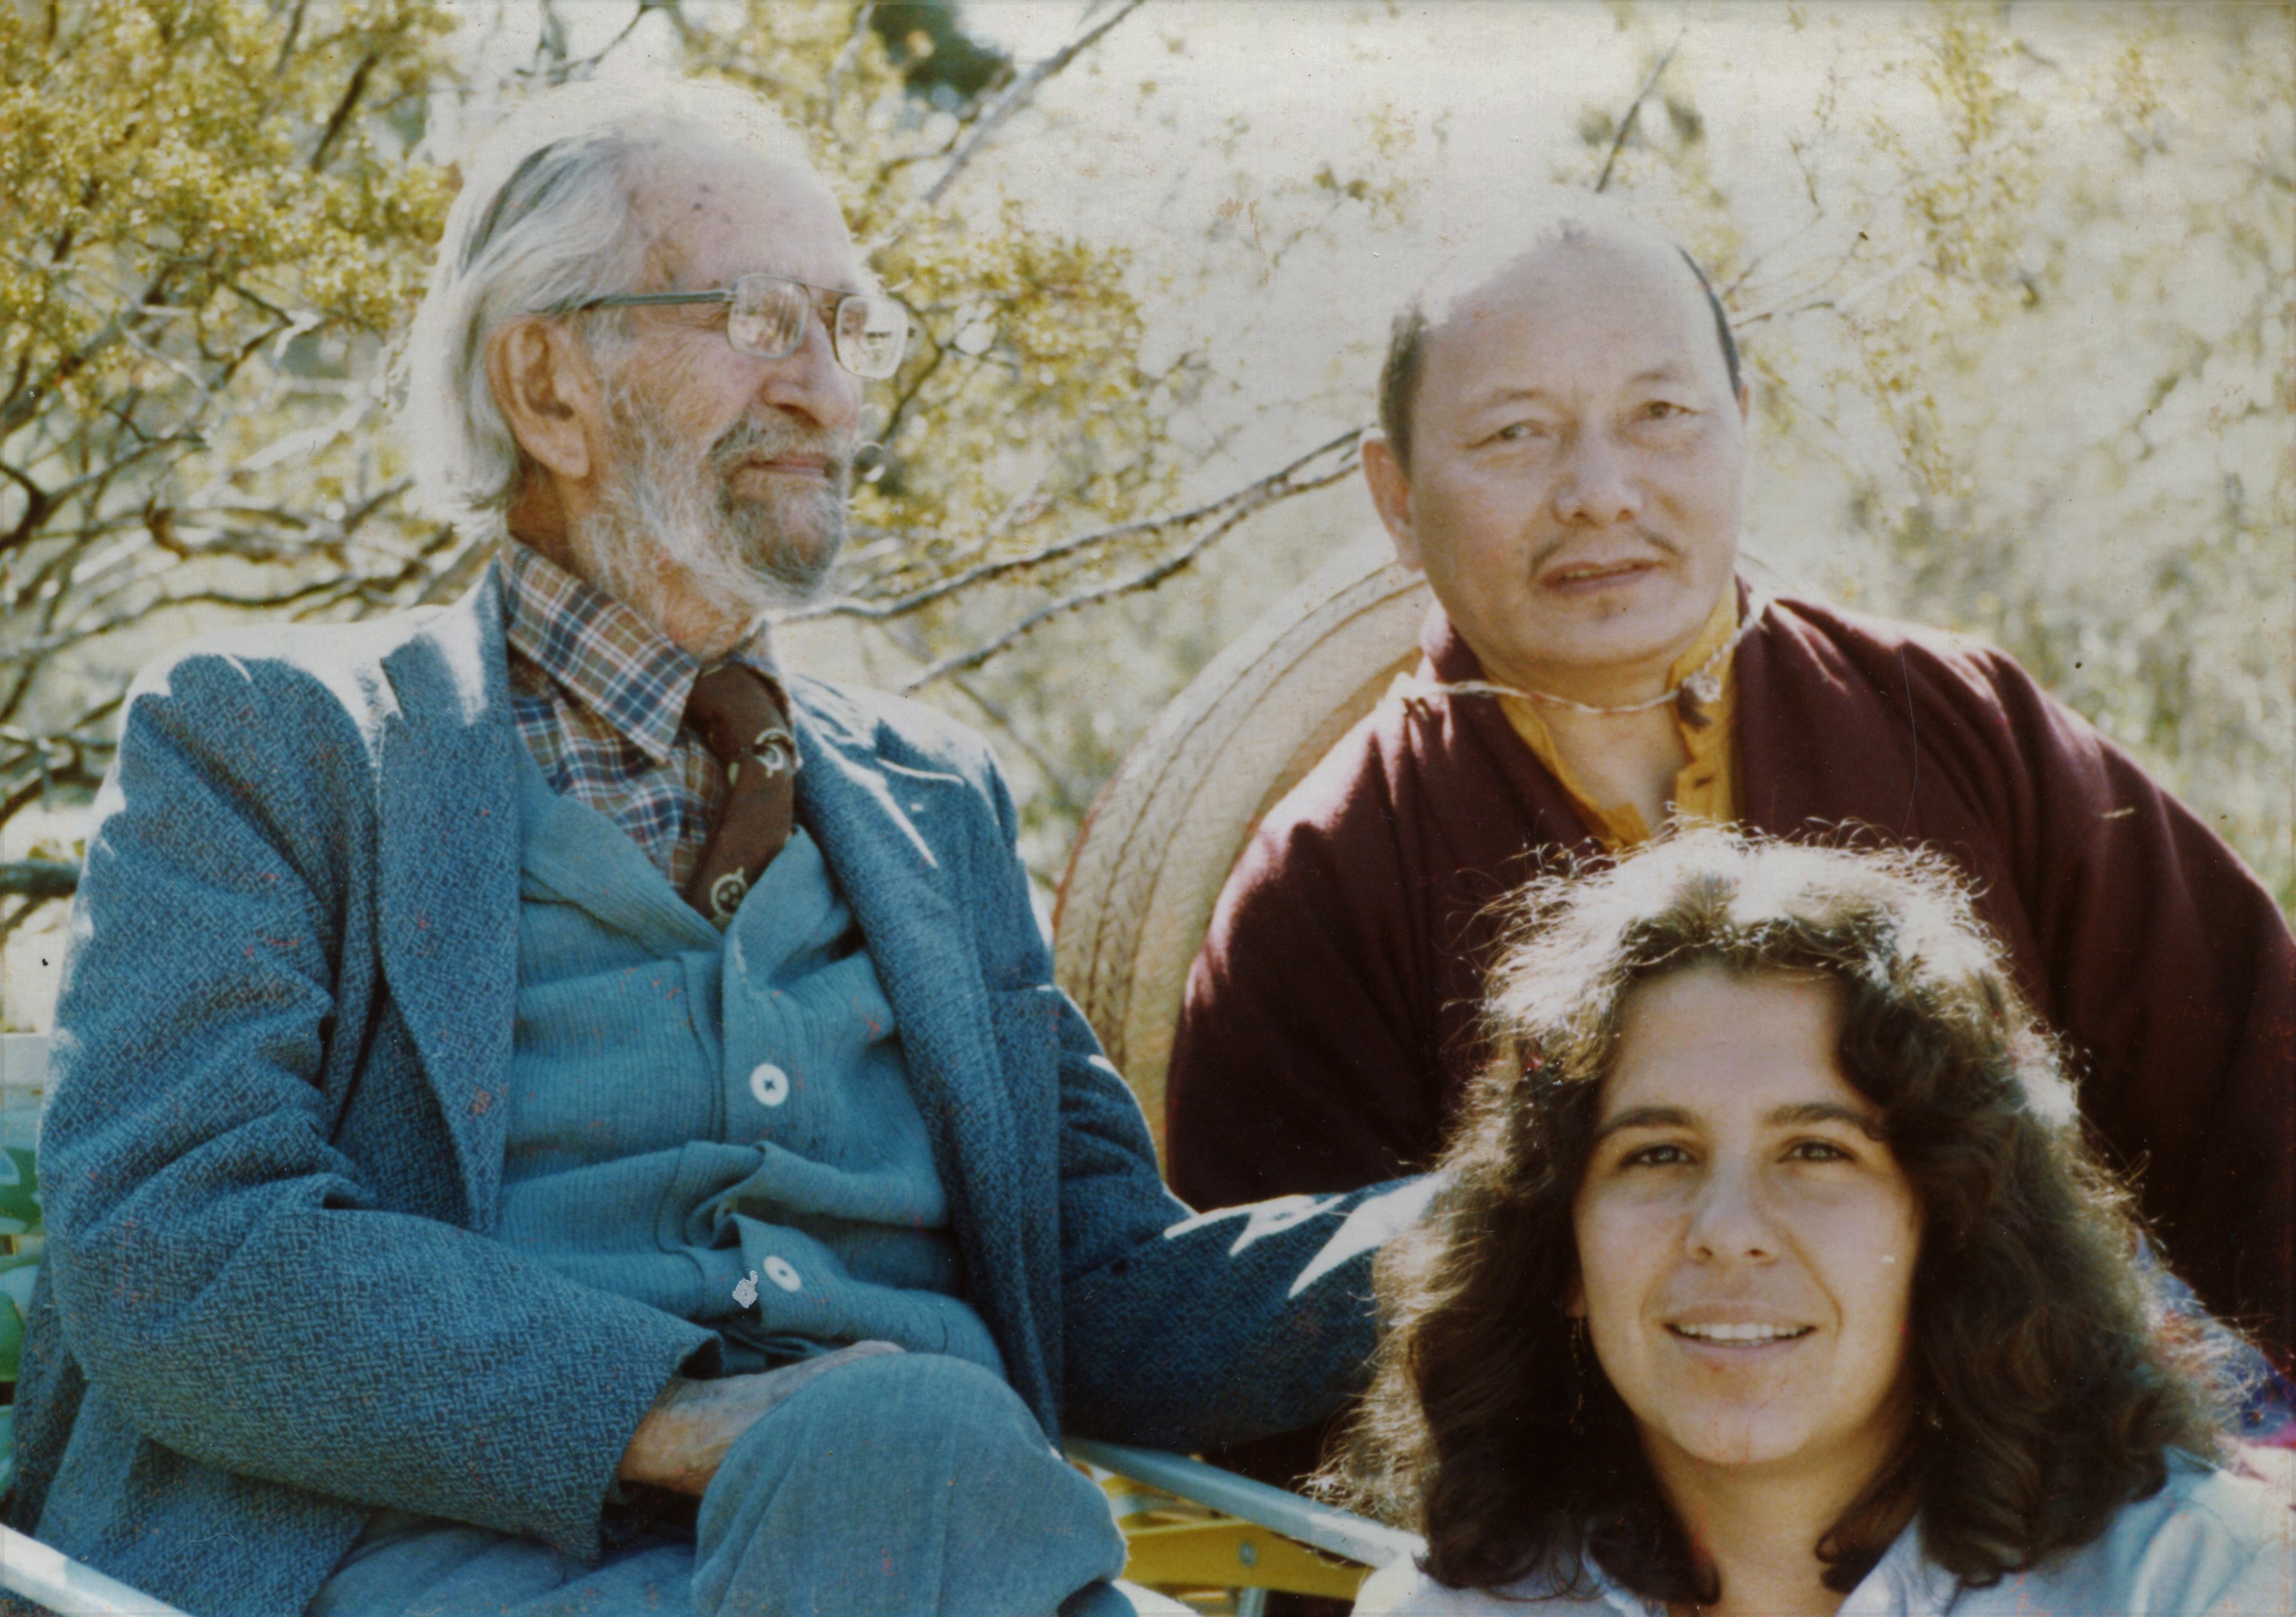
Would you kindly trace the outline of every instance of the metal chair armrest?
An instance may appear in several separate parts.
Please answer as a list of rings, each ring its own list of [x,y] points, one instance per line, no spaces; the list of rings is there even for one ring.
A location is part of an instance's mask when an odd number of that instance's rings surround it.
[[[1421,1537],[1174,1453],[1070,1437],[1064,1447],[1071,1458],[1210,1507],[1332,1555],[1376,1569],[1425,1550]]]
[[[185,1617],[181,1612],[111,1578],[17,1531],[0,1526],[0,1587],[66,1617]]]

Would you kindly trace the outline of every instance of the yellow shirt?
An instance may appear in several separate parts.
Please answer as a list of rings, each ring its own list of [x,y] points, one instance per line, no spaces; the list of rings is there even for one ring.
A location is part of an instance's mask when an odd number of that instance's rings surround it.
[[[1703,819],[1726,823],[1736,820],[1740,808],[1734,747],[1734,656],[1724,660],[1717,670],[1720,687],[1719,699],[1703,710],[1704,724],[1692,724],[1677,706],[1676,723],[1688,759],[1677,775],[1669,807],[1673,820]],[[1637,808],[1632,804],[1596,805],[1563,761],[1536,702],[1503,696],[1499,703],[1515,731],[1564,789],[1595,835],[1612,852],[1646,841],[1652,833]],[[1669,669],[1666,682],[1673,687],[1690,677],[1731,637],[1739,624],[1737,590],[1727,588],[1693,642]]]

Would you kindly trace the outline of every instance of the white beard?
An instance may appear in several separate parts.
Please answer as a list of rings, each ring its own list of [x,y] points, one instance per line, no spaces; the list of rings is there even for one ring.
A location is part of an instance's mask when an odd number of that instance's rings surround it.
[[[603,482],[585,533],[572,537],[574,554],[589,580],[660,625],[670,595],[704,601],[752,630],[766,616],[814,600],[832,570],[846,536],[845,487],[850,462],[845,446],[825,432],[808,432],[775,412],[744,417],[699,456],[673,434],[660,410],[616,382],[605,400],[616,468]],[[745,463],[793,448],[823,454],[829,462],[824,487],[767,475],[760,496],[737,494],[730,475]]]

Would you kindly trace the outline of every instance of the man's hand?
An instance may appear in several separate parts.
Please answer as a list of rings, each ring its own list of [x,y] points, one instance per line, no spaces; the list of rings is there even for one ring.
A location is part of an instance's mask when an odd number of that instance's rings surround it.
[[[617,1473],[619,1479],[697,1496],[705,1490],[729,1449],[750,1427],[810,1382],[858,1358],[904,1350],[890,1342],[866,1341],[766,1373],[704,1380],[675,1377],[639,1423],[623,1455]]]

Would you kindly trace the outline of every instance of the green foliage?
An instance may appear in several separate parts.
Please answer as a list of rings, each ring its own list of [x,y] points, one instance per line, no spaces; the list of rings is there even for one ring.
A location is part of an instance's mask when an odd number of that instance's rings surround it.
[[[736,25],[719,29],[686,19],[682,41],[693,68],[758,89],[807,135],[845,199],[849,221],[882,279],[919,316],[922,340],[876,411],[871,436],[879,446],[856,492],[855,517],[865,541],[847,587],[863,601],[898,598],[970,563],[1028,554],[1051,526],[1120,520],[1169,486],[1153,455],[1170,397],[1136,365],[1143,325],[1121,250],[1046,229],[1010,201],[967,185],[939,191],[979,118],[928,110],[903,94],[906,79],[878,30],[857,29],[863,8],[847,4],[750,0]],[[930,644],[942,639],[947,614],[923,614],[916,628]]]
[[[365,428],[374,342],[410,306],[450,192],[446,176],[406,156],[429,94],[444,81],[442,44],[452,20],[437,0],[355,0],[325,5],[230,0],[64,0],[0,10],[0,824],[56,786],[92,786],[108,747],[102,727],[127,664],[148,651],[153,616],[174,605],[358,609],[400,598],[419,572],[398,535],[373,556],[355,556],[353,534],[389,497],[389,477]]]
[[[883,44],[911,93],[951,107],[967,103],[1005,76],[1010,65],[1000,53],[978,42],[964,30],[952,0],[880,0],[870,18],[870,27]]]
[[[1710,144],[1644,118],[1620,172],[1643,201],[1677,224],[1717,271],[1756,376],[1762,414],[1751,551],[1794,581],[1866,608],[1970,632],[2002,645],[2197,809],[2296,908],[2290,793],[2295,779],[2296,455],[2292,455],[2292,329],[2296,329],[2296,135],[2286,11],[2238,6],[2021,16],[1999,8],[1943,4],[1851,34],[1866,62],[1838,69],[1792,141],[1808,179],[1804,223],[1749,226],[1742,201],[1711,170]],[[1696,29],[1664,81],[1673,97],[1693,102],[1702,70]],[[1810,489],[1846,497],[1815,539]],[[1617,124],[1587,109],[1581,138],[1606,146]]]
[[[40,1235],[42,1227],[34,1153],[20,1146],[0,1147],[0,1236],[17,1237]]]
[[[40,1239],[44,1234],[33,1152],[20,1147],[8,1147],[0,1152],[0,1235],[9,1236],[13,1252],[0,1258],[0,1383],[12,1383],[16,1377],[33,1283],[37,1279]],[[0,1452],[4,1452],[5,1432],[0,1432]]]
[[[1051,879],[1094,792],[1161,702],[1256,611],[1370,520],[1352,491],[1283,503],[1348,477],[1391,291],[1362,266],[1425,262],[1447,240],[1439,209],[1489,212],[1495,147],[1439,82],[1382,68],[1403,21],[1365,5],[1343,38],[1314,19],[1353,132],[1290,147],[1265,138],[1285,98],[1190,98],[1232,28],[1254,62],[1286,47],[1248,8],[1185,14],[1103,4],[1052,62],[1015,65],[968,40],[950,1],[682,0],[621,12],[604,50],[574,53],[596,6],[545,0],[536,53],[523,68],[458,42],[472,83],[449,70],[450,25],[496,37],[524,12],[484,0],[0,0],[0,825],[47,793],[92,788],[127,674],[166,643],[231,616],[353,617],[452,594],[484,560],[484,534],[451,534],[411,515],[384,394],[388,336],[412,304],[452,183],[420,144],[432,109],[458,98],[470,127],[536,86],[611,70],[632,39],[768,97],[821,154],[873,266],[918,314],[922,333],[900,376],[876,390],[843,593],[790,633],[990,727],[1019,778],[1030,868]],[[1751,554],[1795,585],[1998,640],[2216,823],[2290,903],[2296,898],[2290,825],[2296,456],[2289,453],[2296,157],[2285,9],[1798,8],[1649,15],[1622,0],[1608,14],[1535,7],[1481,14],[1453,49],[1573,48],[1606,87],[1510,111],[1563,151],[1552,177],[1632,193],[1709,262],[1740,326],[1761,402]],[[1747,130],[1792,149],[1804,195],[1754,195]],[[1769,58],[1830,62],[1807,105],[1780,103]],[[1121,76],[1093,77],[1113,29]],[[1123,173],[1127,207],[1089,207]]]

